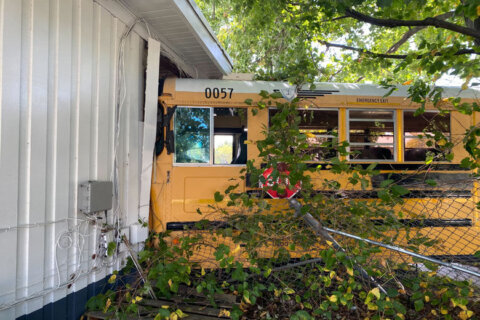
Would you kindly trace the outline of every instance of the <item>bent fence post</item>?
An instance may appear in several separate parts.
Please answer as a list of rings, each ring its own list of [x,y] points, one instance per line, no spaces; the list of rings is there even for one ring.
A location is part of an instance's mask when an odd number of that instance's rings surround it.
[[[295,214],[298,218],[301,216],[304,220],[314,231],[317,235],[321,237],[325,240],[331,243],[331,245],[335,250],[346,253],[346,252],[343,248],[328,232],[321,224],[318,220],[313,217],[310,213],[301,214],[301,210],[302,206],[296,199],[290,199],[289,202],[290,206],[295,210]],[[377,280],[370,276],[368,274],[364,269],[351,258],[347,255],[348,259],[353,262],[355,268],[359,273],[361,277],[368,281],[370,281],[384,293],[387,294],[386,290],[379,284]]]

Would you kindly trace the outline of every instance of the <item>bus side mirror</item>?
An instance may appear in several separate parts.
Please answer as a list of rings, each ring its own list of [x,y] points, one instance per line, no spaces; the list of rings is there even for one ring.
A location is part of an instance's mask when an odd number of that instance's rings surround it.
[[[167,112],[165,115],[163,112],[163,108],[160,104],[159,108],[161,116],[159,116],[159,121],[157,121],[157,138],[155,150],[157,156],[163,152],[165,146],[167,150],[167,154],[170,154],[174,152],[174,135],[173,130],[171,130],[170,124],[174,114],[177,106],[167,108]],[[164,136],[164,128],[166,128],[166,132]]]
[[[174,134],[172,130],[170,130],[166,129],[168,130],[166,134],[166,138],[165,143],[167,151],[167,154],[170,154],[174,152]]]
[[[158,106],[157,117],[157,128],[156,132],[155,149],[155,155],[158,156],[162,153],[165,145],[164,129],[163,125],[164,113],[164,109],[163,107],[159,102]]]

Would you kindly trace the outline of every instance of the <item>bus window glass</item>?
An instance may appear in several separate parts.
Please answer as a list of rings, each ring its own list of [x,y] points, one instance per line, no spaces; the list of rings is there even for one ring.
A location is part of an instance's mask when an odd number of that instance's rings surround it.
[[[214,164],[246,164],[247,160],[247,146],[245,142],[247,139],[247,109],[233,108],[214,108]]]
[[[333,149],[334,142],[338,136],[338,110],[299,109],[298,112],[301,119],[299,127],[301,133],[307,134],[307,142],[309,146],[307,151],[310,156],[312,161],[318,161],[335,157],[337,152]],[[273,117],[278,113],[278,109],[270,109],[269,112],[270,126]]]
[[[200,108],[178,107],[175,113],[174,121],[175,153],[175,163],[210,163],[210,114],[211,108]]]
[[[394,136],[395,129],[394,116],[394,111],[388,110],[349,110],[349,139],[351,155],[351,160],[394,160],[394,145],[395,141]]]
[[[441,114],[437,112],[426,112],[415,117],[414,115],[414,111],[404,111],[404,157],[405,161],[425,161],[428,153],[435,157],[435,160],[444,160],[441,148],[437,145],[434,145],[434,140],[435,132],[440,133],[440,132],[448,139],[450,139],[450,114]]]
[[[214,137],[214,164],[231,164],[233,160],[233,143],[234,139],[233,135],[217,135],[217,133]]]

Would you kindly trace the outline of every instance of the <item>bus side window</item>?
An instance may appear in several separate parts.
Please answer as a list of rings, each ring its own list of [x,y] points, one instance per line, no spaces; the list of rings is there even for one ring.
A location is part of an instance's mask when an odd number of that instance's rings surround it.
[[[405,161],[425,161],[428,153],[432,154],[438,162],[445,159],[440,146],[436,145],[433,145],[433,139],[432,139],[436,132],[442,132],[444,136],[449,140],[451,136],[450,125],[450,114],[440,114],[439,112],[429,111],[415,117],[414,115],[414,111],[403,111],[404,123],[404,157]],[[426,145],[429,140],[431,145]]]
[[[348,110],[349,120],[349,136],[350,150],[353,154],[350,156],[351,160],[394,160],[394,135],[395,130],[394,115],[394,111],[390,110],[358,110],[353,109]]]
[[[336,157],[336,152],[334,146],[338,136],[338,110],[334,109],[312,109],[299,109],[298,112],[301,119],[299,126],[300,132],[306,134],[308,146],[307,152],[311,161],[319,161],[331,158]],[[273,108],[269,110],[270,125],[272,119],[279,110]]]
[[[175,144],[174,163],[210,163],[210,147],[211,143],[210,138],[210,128],[211,108],[178,107],[175,113],[174,120],[174,130]]]
[[[247,116],[246,109],[234,108],[214,108],[214,164],[228,165],[229,164],[246,164],[247,160],[247,148],[245,142],[247,138]]]
[[[247,124],[246,109],[232,108],[188,107],[183,106],[176,109],[174,120],[174,139],[175,144],[174,163],[181,164],[219,164],[223,165],[234,164],[246,164],[247,160],[247,155],[245,141],[247,138]]]

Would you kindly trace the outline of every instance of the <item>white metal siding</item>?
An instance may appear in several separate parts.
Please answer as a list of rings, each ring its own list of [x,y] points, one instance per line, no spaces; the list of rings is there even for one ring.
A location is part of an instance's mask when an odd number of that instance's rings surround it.
[[[111,180],[114,156],[115,108],[118,50],[121,36],[127,26],[92,0],[0,0],[0,319],[12,319],[39,309],[46,305],[105,277],[116,266],[91,258],[96,251],[99,227],[87,222],[77,209],[77,192],[79,183],[91,180]],[[140,117],[143,106],[145,41],[133,32],[127,40],[125,48],[126,97],[122,112],[119,147],[120,209],[125,227],[137,221],[138,215],[141,133]],[[71,277],[79,277],[69,289],[64,285]],[[98,271],[90,271],[97,264]],[[57,318],[67,318],[58,313]]]

